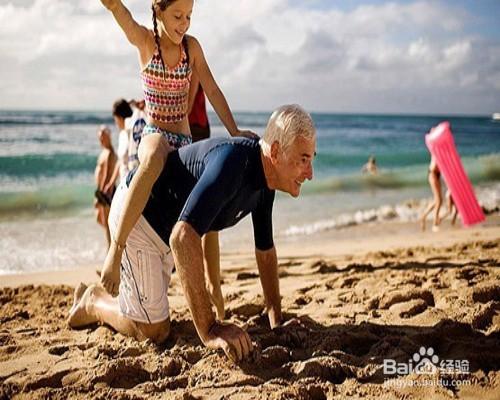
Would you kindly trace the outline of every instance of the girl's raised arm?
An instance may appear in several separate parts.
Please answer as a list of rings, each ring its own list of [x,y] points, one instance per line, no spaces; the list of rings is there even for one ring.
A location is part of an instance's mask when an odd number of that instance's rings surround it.
[[[130,43],[140,49],[144,47],[150,35],[147,28],[137,23],[133,18],[129,10],[124,5],[121,0],[101,0],[102,4],[112,13],[115,19],[125,34]]]

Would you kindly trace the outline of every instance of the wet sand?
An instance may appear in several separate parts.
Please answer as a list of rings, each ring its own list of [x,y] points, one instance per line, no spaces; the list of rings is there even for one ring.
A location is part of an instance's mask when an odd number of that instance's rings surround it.
[[[223,254],[223,289],[228,319],[247,327],[256,348],[250,359],[235,365],[220,352],[204,348],[198,339],[183,297],[178,277],[174,274],[170,293],[172,334],[162,347],[148,342],[139,343],[98,325],[79,330],[70,330],[64,323],[71,304],[75,284],[82,279],[89,283],[96,280],[93,265],[76,271],[1,277],[0,302],[0,398],[148,399],[153,398],[273,399],[376,398],[467,398],[500,399],[500,225],[494,217],[489,225],[471,229],[445,229],[437,234],[415,232],[413,228],[386,224],[347,229],[334,240],[326,235],[307,242],[291,242],[278,244],[282,304],[286,317],[299,317],[304,328],[275,333],[269,329],[267,317],[263,315],[263,299],[255,264],[249,251]],[[418,364],[425,359],[432,361],[430,370],[396,374],[384,373],[383,365],[390,359],[399,365]],[[457,366],[468,366],[461,372]]]

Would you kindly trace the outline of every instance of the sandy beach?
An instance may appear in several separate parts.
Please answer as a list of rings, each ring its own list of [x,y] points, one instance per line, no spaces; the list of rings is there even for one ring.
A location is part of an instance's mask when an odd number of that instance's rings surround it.
[[[70,330],[64,322],[72,300],[74,286],[82,280],[88,283],[96,280],[95,266],[61,272],[2,276],[0,294],[0,399],[15,398],[85,399],[90,398],[143,399],[156,398],[271,399],[376,398],[466,398],[499,399],[500,392],[500,217],[491,215],[484,226],[470,229],[444,227],[443,231],[435,234],[418,232],[412,224],[376,224],[336,231],[333,238],[325,234],[296,243],[278,243],[282,305],[287,318],[298,316],[305,326],[291,337],[287,331],[278,334],[270,330],[263,312],[263,299],[253,255],[244,251],[223,254],[223,288],[228,319],[246,326],[256,347],[251,358],[237,365],[227,360],[222,353],[204,348],[197,337],[176,274],[169,292],[173,323],[171,336],[163,346],[137,342],[114,332],[105,326],[94,326],[80,330]],[[436,368],[428,372],[399,370],[392,375],[389,362],[402,366],[413,362],[414,366],[426,357]]]

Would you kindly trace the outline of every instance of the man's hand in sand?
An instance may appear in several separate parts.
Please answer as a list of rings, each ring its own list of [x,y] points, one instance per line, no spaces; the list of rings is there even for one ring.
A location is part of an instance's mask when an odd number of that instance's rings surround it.
[[[229,358],[235,362],[237,362],[247,357],[252,352],[253,348],[250,338],[247,332],[234,324],[216,322],[209,331],[207,339],[204,340],[204,343],[207,347],[217,349],[222,349]]]
[[[114,241],[112,241],[105,260],[103,268],[101,274],[101,283],[107,292],[114,297],[118,296],[120,281],[120,268],[121,256],[123,248],[118,247]]]

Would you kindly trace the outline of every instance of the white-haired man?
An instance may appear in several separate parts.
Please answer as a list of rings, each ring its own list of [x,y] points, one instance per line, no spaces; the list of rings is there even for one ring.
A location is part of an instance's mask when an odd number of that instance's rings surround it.
[[[128,239],[122,255],[118,302],[100,287],[78,288],[75,294],[75,303],[70,313],[69,324],[75,327],[99,321],[110,324],[118,331],[139,338],[149,338],[160,342],[168,336],[170,325],[167,291],[172,269],[171,254],[175,263],[198,335],[205,345],[212,348],[222,348],[231,359],[239,360],[247,356],[252,349],[252,344],[247,333],[235,324],[217,322],[210,301],[219,307],[222,299],[217,300],[206,288],[201,237],[209,231],[217,231],[232,226],[248,214],[252,215],[255,243],[255,254],[271,328],[278,327],[282,322],[276,250],[273,243],[272,212],[275,190],[280,190],[297,197],[303,182],[313,177],[312,161],[315,155],[316,141],[315,130],[311,116],[296,104],[279,107],[272,115],[261,141],[245,138],[214,138],[183,147],[170,153],[162,173],[156,182],[142,215]],[[115,196],[110,215],[110,226],[113,233],[127,186],[127,182],[121,184]],[[115,295],[119,285],[115,280],[106,278],[101,281],[108,292]],[[209,287],[220,287],[219,281],[211,281]],[[208,277],[219,275],[207,272]]]

